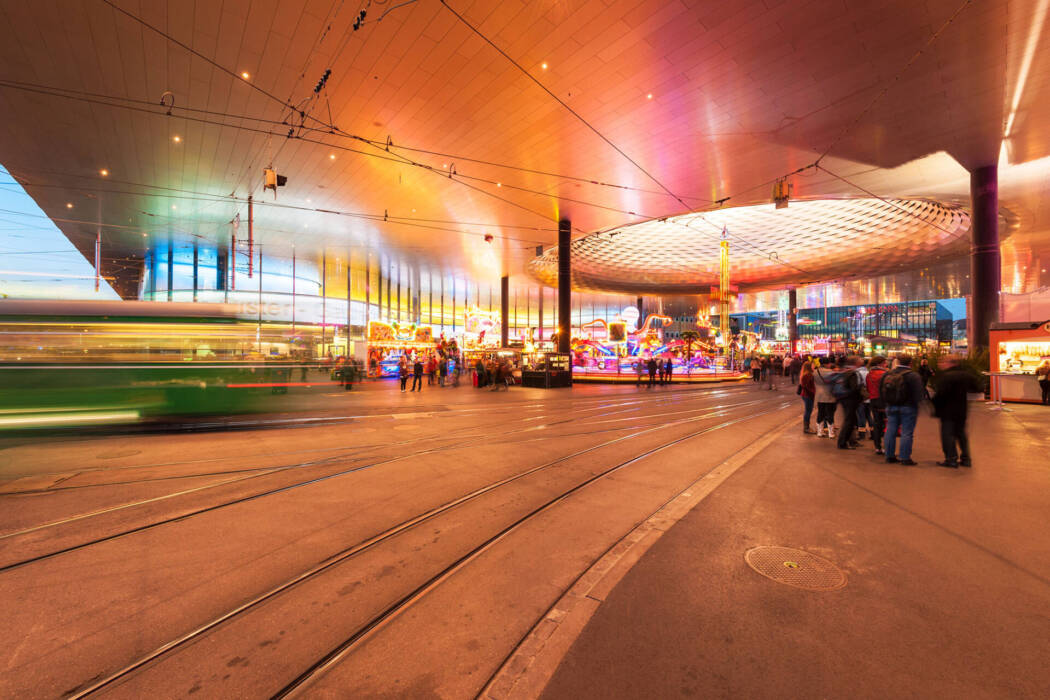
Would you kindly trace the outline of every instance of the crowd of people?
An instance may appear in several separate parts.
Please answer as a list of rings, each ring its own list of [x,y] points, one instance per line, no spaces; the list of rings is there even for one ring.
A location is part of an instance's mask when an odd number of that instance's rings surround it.
[[[972,466],[966,430],[968,395],[979,391],[976,378],[964,369],[955,357],[941,357],[936,373],[924,357],[914,369],[912,356],[902,355],[890,362],[884,357],[863,358],[855,356],[819,358],[796,356],[783,359],[782,374],[790,377],[803,403],[802,428],[804,433],[835,440],[837,447],[844,450],[856,449],[869,438],[876,454],[884,456],[886,463],[916,465],[912,457],[914,433],[921,406],[929,402],[940,422],[940,437],[944,459],[937,465],[954,468]],[[757,369],[752,365],[753,382],[768,381],[770,389],[776,389],[774,358],[763,358]]]
[[[467,374],[469,380],[472,369],[474,387],[481,388],[490,387],[494,391],[501,389],[508,390],[510,385],[515,382],[514,373],[515,367],[509,358],[478,358],[472,368],[465,367],[462,355],[458,353],[448,354],[441,353],[424,355],[418,352],[411,358],[405,354],[400,357],[398,365],[398,375],[401,392],[422,392],[424,376],[428,386],[455,387],[459,386],[462,374]],[[413,380],[409,389],[408,379]]]

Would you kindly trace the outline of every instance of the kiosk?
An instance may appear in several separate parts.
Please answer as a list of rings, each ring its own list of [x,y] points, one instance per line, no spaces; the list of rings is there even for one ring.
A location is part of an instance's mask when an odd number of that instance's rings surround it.
[[[571,355],[567,353],[540,352],[522,354],[522,385],[526,387],[541,388],[571,387],[572,383]]]
[[[1036,369],[1045,361],[1050,359],[1050,321],[1038,322],[996,323],[990,326],[989,343],[990,347],[991,391],[991,401],[1041,403],[1041,389],[1035,376]]]

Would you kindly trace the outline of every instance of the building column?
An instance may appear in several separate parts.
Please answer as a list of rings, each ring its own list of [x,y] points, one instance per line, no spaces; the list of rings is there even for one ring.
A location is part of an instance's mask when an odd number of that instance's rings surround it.
[[[636,301],[636,305],[638,310],[639,318],[638,322],[636,325],[638,328],[644,321],[645,315],[643,310],[644,304],[643,297],[639,296]]]
[[[557,352],[564,353],[570,352],[571,329],[571,261],[570,257],[571,235],[571,224],[569,220],[563,219],[559,221],[558,264],[558,323]]]
[[[797,295],[797,291],[794,287],[788,290],[788,328],[789,334],[790,352],[795,355],[798,351],[798,333],[797,314],[798,310]]]
[[[991,165],[974,170],[971,174],[971,203],[972,207],[971,222],[972,236],[971,259],[971,293],[972,297],[969,339],[969,350],[978,352],[989,348],[989,326],[999,320],[999,296],[1001,288],[1001,271],[998,224],[997,165]]]
[[[500,295],[501,309],[501,316],[500,347],[508,347],[509,331],[509,277],[505,275],[501,277],[501,291]]]

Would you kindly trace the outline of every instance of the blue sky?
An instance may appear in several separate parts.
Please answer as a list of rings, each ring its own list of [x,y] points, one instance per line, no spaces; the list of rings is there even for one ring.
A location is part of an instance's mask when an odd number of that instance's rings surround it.
[[[0,167],[0,295],[9,297],[63,299],[99,299],[118,300],[118,296],[103,278],[98,293],[94,289],[94,267],[72,244],[1,164]],[[70,219],[78,219],[83,215],[75,210],[70,210]]]

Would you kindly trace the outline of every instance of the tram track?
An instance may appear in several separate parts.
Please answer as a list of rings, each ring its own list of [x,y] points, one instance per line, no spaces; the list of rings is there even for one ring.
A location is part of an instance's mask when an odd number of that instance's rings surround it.
[[[375,467],[425,455],[470,447],[478,441],[492,442],[491,436],[482,434],[444,438],[426,437],[390,444],[400,445],[439,439],[474,440],[420,450],[341,470],[337,472],[243,496],[105,535],[19,560],[0,566],[0,573],[163,526],[269,496],[286,492]],[[351,455],[338,455],[319,460],[274,468],[267,472],[211,485],[206,485],[164,496],[118,505],[7,533],[0,535],[0,542],[46,529],[84,521],[121,510],[125,510],[232,483],[242,483],[250,479],[309,466],[320,466],[344,459],[356,459]],[[510,434],[535,431],[576,421],[578,417],[571,417],[549,423],[506,431],[501,434],[501,440]],[[729,404],[693,409],[694,412],[716,408],[721,410],[765,402],[764,398],[739,404]],[[655,428],[669,427],[682,421],[658,422]],[[626,427],[609,430],[615,432],[630,429]],[[598,415],[612,415],[614,411]],[[469,430],[478,430],[476,425]]]
[[[90,681],[68,692],[70,698],[82,698],[95,695],[162,659],[177,649],[204,637],[213,630],[318,577],[353,558],[421,525],[498,489],[586,454],[654,432],[730,414],[732,410],[723,408],[700,415],[650,426],[574,452],[485,485],[397,524],[338,552],[291,578],[166,643],[100,679]],[[294,694],[341,659],[356,644],[419,600],[434,588],[513,532],[588,486],[678,444],[747,421],[784,410],[792,404],[785,401],[763,411],[753,412],[674,437],[586,478],[545,501],[490,536],[371,618],[272,696],[278,699]],[[733,406],[740,408],[755,402]]]

